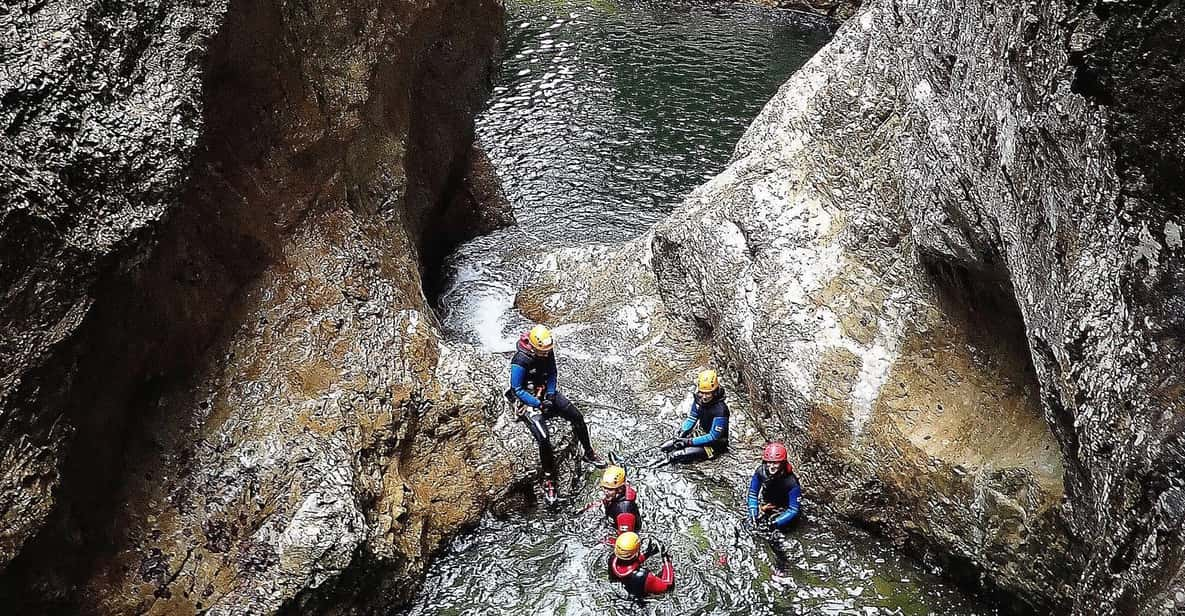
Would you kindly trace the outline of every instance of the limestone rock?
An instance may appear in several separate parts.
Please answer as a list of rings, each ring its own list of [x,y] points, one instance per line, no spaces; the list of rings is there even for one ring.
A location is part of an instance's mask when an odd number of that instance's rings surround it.
[[[502,25],[502,6],[486,0],[311,2],[237,1],[229,3],[44,3],[0,11],[3,29],[17,36],[0,70],[4,121],[0,304],[0,512],[0,601],[30,613],[53,609],[91,613],[272,613],[315,589],[339,583],[354,566],[372,566],[384,576],[385,601],[407,595],[439,542],[480,515],[492,497],[532,472],[524,457],[488,448],[502,376],[482,367],[474,351],[445,346],[423,294],[422,273],[433,255],[499,217],[474,210],[472,198],[442,214],[471,165],[472,119],[483,100]]]
[[[702,340],[748,401],[748,417],[771,437],[789,439],[799,459],[808,495],[906,545],[931,553],[1040,609],[1112,613],[1176,609],[1178,564],[1183,545],[1175,494],[1184,460],[1180,445],[1185,263],[1181,244],[1183,124],[1172,121],[1184,87],[1182,70],[1170,60],[1182,37],[1181,8],[1055,3],[1008,5],[887,0],[870,2],[776,95],[742,138],[732,164],[643,239],[566,266],[575,271],[542,274],[534,287],[567,293],[528,293],[520,305],[560,309],[558,318],[588,319],[589,329],[619,326],[630,305],[647,306],[639,330],[683,331],[684,338]],[[661,339],[633,349],[628,367],[646,372],[653,356],[671,355]],[[662,297],[628,297],[619,281],[650,280],[635,291]]]
[[[44,522],[53,507],[61,473],[59,466],[73,428],[61,413],[74,372],[69,350],[72,338],[95,304],[95,279],[122,266],[121,256],[140,253],[182,190],[187,166],[202,132],[200,108],[202,51],[219,26],[227,3],[217,0],[192,3],[135,2],[103,7],[99,2],[58,1],[7,5],[0,13],[0,30],[5,31],[4,58],[0,66],[0,200],[0,399],[0,571]]]

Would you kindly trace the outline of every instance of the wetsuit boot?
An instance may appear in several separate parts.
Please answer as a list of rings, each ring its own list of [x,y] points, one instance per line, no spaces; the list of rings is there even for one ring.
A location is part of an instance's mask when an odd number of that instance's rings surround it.
[[[555,505],[558,500],[558,496],[555,483],[550,473],[544,473],[541,486],[544,502],[548,507]]]

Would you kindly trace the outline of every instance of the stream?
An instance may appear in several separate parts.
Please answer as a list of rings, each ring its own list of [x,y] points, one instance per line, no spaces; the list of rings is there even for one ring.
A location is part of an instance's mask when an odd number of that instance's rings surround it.
[[[830,25],[804,15],[731,5],[710,7],[604,1],[588,2],[509,0],[505,59],[489,107],[478,119],[478,134],[500,175],[519,224],[469,242],[448,259],[439,307],[447,334],[493,353],[507,353],[527,323],[513,308],[514,295],[537,256],[555,247],[623,241],[637,236],[674,209],[687,192],[725,167],[743,130],[777,88],[831,36]],[[750,430],[735,430],[731,454],[693,467],[630,471],[643,511],[644,533],[669,542],[675,555],[676,589],[671,593],[637,602],[608,580],[605,562],[610,549],[600,542],[609,532],[597,512],[573,513],[596,495],[599,472],[586,471],[564,490],[569,500],[555,512],[540,508],[504,520],[488,514],[478,528],[451,541],[435,563],[414,602],[399,613],[415,616],[463,614],[915,614],[992,615],[997,609],[950,586],[935,567],[906,558],[886,542],[825,515],[810,516],[790,534],[765,540],[741,529],[745,488],[760,442]],[[590,401],[605,397],[565,378],[565,363],[599,349],[565,347],[561,328],[557,332],[562,385],[589,419],[594,443],[601,450],[631,451],[641,442],[658,442],[676,426],[683,408],[617,409]],[[810,476],[803,476],[804,493],[810,501]],[[555,421],[552,432],[569,430],[562,421]]]

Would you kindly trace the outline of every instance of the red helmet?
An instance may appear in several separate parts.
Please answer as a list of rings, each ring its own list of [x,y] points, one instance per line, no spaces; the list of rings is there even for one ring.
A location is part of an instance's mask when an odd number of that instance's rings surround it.
[[[763,450],[762,459],[765,462],[786,462],[788,457],[786,447],[781,443],[775,442],[767,445]]]

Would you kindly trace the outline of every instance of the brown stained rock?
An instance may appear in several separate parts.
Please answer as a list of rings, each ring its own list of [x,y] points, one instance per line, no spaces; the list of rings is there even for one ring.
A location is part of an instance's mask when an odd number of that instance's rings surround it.
[[[148,53],[125,64],[153,87],[166,129],[149,122],[95,148],[139,156],[156,169],[139,186],[88,171],[134,174],[120,158],[86,167],[64,186],[28,183],[22,167],[12,177],[33,201],[63,204],[54,215],[62,235],[32,236],[41,214],[5,204],[5,221],[29,221],[24,236],[37,237],[47,264],[72,231],[101,232],[104,225],[116,231],[57,274],[4,268],[2,328],[20,330],[29,356],[5,356],[0,411],[15,403],[34,413],[14,423],[0,413],[0,501],[37,503],[37,511],[6,508],[17,522],[0,527],[0,567],[43,521],[54,499],[44,497],[64,477],[50,527],[0,581],[0,593],[33,611],[271,613],[300,593],[333,580],[363,555],[389,576],[392,594],[407,594],[429,553],[500,490],[462,473],[453,500],[471,503],[466,517],[444,515],[430,532],[402,531],[402,551],[391,551],[392,528],[423,529],[437,483],[403,470],[417,439],[448,438],[458,449],[441,451],[449,460],[480,449],[490,434],[484,420],[496,391],[480,374],[454,381],[467,351],[444,355],[420,276],[431,252],[446,249],[499,215],[450,206],[460,178],[470,171],[492,201],[495,188],[470,152],[473,117],[483,97],[498,40],[502,7],[486,0],[291,4],[238,0],[193,11],[164,4],[89,8],[124,37],[149,40]],[[56,312],[75,316],[59,321],[42,344],[42,328],[15,309],[34,305],[21,297],[40,288],[44,315]],[[9,163],[61,150],[55,141],[17,143],[1,153],[8,177]],[[514,457],[481,460],[496,476],[519,481],[530,470],[507,461]],[[119,114],[121,97],[109,110],[87,96],[64,105]],[[22,26],[20,41],[32,40],[50,23]],[[121,49],[91,58],[97,74],[117,73],[101,64]],[[45,11],[70,27],[81,13]],[[39,114],[36,99],[4,111]],[[155,554],[147,581],[139,574],[145,555]],[[40,120],[25,124],[31,137],[43,133]],[[28,476],[52,477],[36,492]],[[427,420],[439,404],[450,420]],[[0,248],[34,252],[0,238]],[[24,484],[18,492],[2,483],[9,477]]]
[[[41,526],[57,502],[62,458],[70,445],[73,425],[60,410],[71,403],[71,388],[63,385],[87,379],[78,369],[75,336],[94,310],[98,295],[95,282],[147,253],[155,228],[159,227],[184,189],[184,178],[203,129],[199,108],[204,50],[221,22],[227,2],[216,1],[192,3],[152,2],[109,4],[94,2],[54,2],[7,6],[0,18],[6,49],[0,70],[0,121],[6,136],[0,143],[0,349],[0,572]]]

